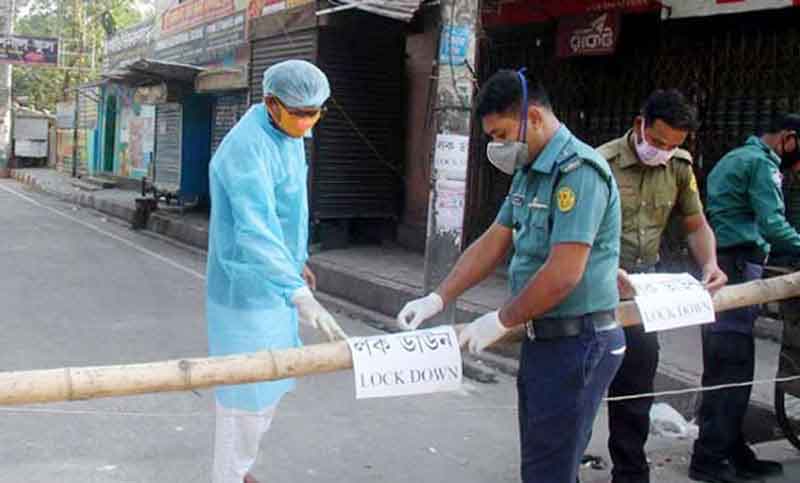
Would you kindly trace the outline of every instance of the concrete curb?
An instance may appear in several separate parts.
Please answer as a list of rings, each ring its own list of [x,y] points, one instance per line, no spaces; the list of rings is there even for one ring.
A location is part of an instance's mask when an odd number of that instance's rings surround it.
[[[151,231],[167,237],[172,238],[191,246],[204,250],[208,250],[208,231],[199,229],[187,223],[177,222],[155,211],[150,217],[146,228]]]
[[[30,188],[55,197],[61,200],[98,211],[129,223],[133,222],[136,211],[134,207],[97,197],[91,192],[79,191],[68,193],[52,189],[41,183],[32,174],[12,170],[11,177]],[[207,249],[207,231],[199,229],[189,224],[180,222],[172,219],[168,216],[156,212],[151,215],[148,221],[147,229],[153,232],[176,240],[191,246],[205,250]]]
[[[98,199],[90,193],[82,192],[66,193],[50,189],[45,185],[41,183],[31,174],[12,170],[11,177],[23,184],[33,189],[55,197],[63,201],[69,202],[84,207],[94,209],[107,215],[119,218],[130,223],[133,220],[135,209],[106,200]]]
[[[389,279],[365,272],[354,272],[351,268],[343,267],[324,259],[313,257],[309,259],[309,264],[317,276],[319,286],[326,292],[334,296],[351,302],[379,313],[392,316],[400,311],[405,303],[412,299],[423,295],[418,287],[402,284]],[[456,313],[456,323],[467,323],[495,308],[462,301],[458,305]]]

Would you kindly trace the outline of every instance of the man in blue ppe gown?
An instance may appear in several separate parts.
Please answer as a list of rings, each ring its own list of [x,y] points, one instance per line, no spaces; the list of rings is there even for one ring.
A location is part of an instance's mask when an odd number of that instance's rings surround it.
[[[318,121],[330,91],[328,79],[316,66],[305,61],[292,60],[274,65],[265,72],[263,84],[264,102],[251,108],[225,138],[211,161],[209,174],[212,205],[209,238],[207,311],[210,355],[219,356],[300,346],[298,321],[322,331],[331,341],[345,336],[331,314],[313,297],[314,276],[306,267],[308,237],[307,166],[302,138]],[[260,440],[269,427],[277,405],[282,396],[294,387],[294,380],[289,380],[219,387],[216,391],[217,409],[213,472],[213,483],[249,483],[257,481],[248,473],[257,456]]]

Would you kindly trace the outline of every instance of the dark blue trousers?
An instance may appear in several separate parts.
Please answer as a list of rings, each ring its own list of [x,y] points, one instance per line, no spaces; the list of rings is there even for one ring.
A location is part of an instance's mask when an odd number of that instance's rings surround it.
[[[526,339],[523,343],[518,377],[519,421],[521,448],[521,475],[523,483],[569,483],[577,481],[580,460],[591,436],[591,430],[600,402],[622,361],[625,345],[624,333],[621,328],[596,332],[592,323],[586,321],[581,335],[544,341],[533,341]]]
[[[692,465],[699,467],[712,467],[727,462],[749,461],[755,456],[745,441],[742,426],[751,395],[752,386],[745,386],[704,392],[698,418],[699,436],[694,445]],[[702,386],[711,386],[752,381],[754,376],[755,358],[754,340],[752,333],[753,325],[758,315],[758,307],[750,306],[718,313],[716,322],[703,327],[702,332],[704,371],[702,378]],[[740,252],[720,253],[718,257],[720,268],[728,275],[730,284],[737,284],[760,279],[763,273],[763,260],[751,255],[747,249]]]

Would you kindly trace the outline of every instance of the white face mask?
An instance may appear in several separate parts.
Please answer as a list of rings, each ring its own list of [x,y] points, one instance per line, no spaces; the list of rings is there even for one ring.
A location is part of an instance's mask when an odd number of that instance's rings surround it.
[[[640,140],[637,140],[635,144],[636,152],[641,162],[648,166],[659,166],[666,165],[669,160],[675,155],[677,148],[670,150],[665,150],[655,147],[646,141],[644,127],[644,121],[641,122]]]
[[[487,146],[487,156],[492,165],[507,175],[513,175],[515,170],[519,167],[529,164],[528,151],[528,147],[527,143],[515,141],[509,142],[490,142]]]

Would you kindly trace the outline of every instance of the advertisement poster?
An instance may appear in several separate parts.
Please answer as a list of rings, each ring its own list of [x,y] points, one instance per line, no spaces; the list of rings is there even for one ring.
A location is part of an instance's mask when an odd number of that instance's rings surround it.
[[[245,30],[246,24],[246,12],[240,12],[235,14],[167,36],[163,36],[155,43],[155,56],[158,60],[178,62],[186,64],[203,65],[209,64],[224,63],[238,47],[246,44]]]
[[[155,106],[142,106],[138,116],[130,119],[128,127],[128,151],[130,155],[131,174],[136,177],[145,176],[148,174],[150,160],[152,159],[154,150]]]
[[[207,23],[221,17],[231,15],[236,11],[237,5],[235,0],[194,0],[180,3],[165,11],[161,18],[161,29],[162,35],[168,35],[177,32],[185,31],[197,26]]]
[[[38,65],[55,66],[58,64],[58,39],[11,35],[13,36],[0,36],[0,63],[11,64]]]
[[[250,8],[259,0],[187,0],[181,3],[176,2],[151,19],[117,33],[106,45],[106,71],[124,67],[126,63],[143,58],[149,58],[162,61],[205,66],[237,65],[247,63],[249,59],[249,45],[247,41],[248,19],[253,16]]]
[[[248,52],[247,34],[248,20],[251,6],[249,0],[189,0],[169,8],[160,15],[160,31],[153,48],[154,59],[197,65],[231,65],[247,62]]]
[[[436,198],[434,209],[437,232],[441,233],[448,232],[457,234],[459,239],[462,232],[466,194],[466,181],[469,146],[469,136],[446,134],[438,134],[436,140],[436,144],[434,156],[434,164],[436,180],[435,187]]]

